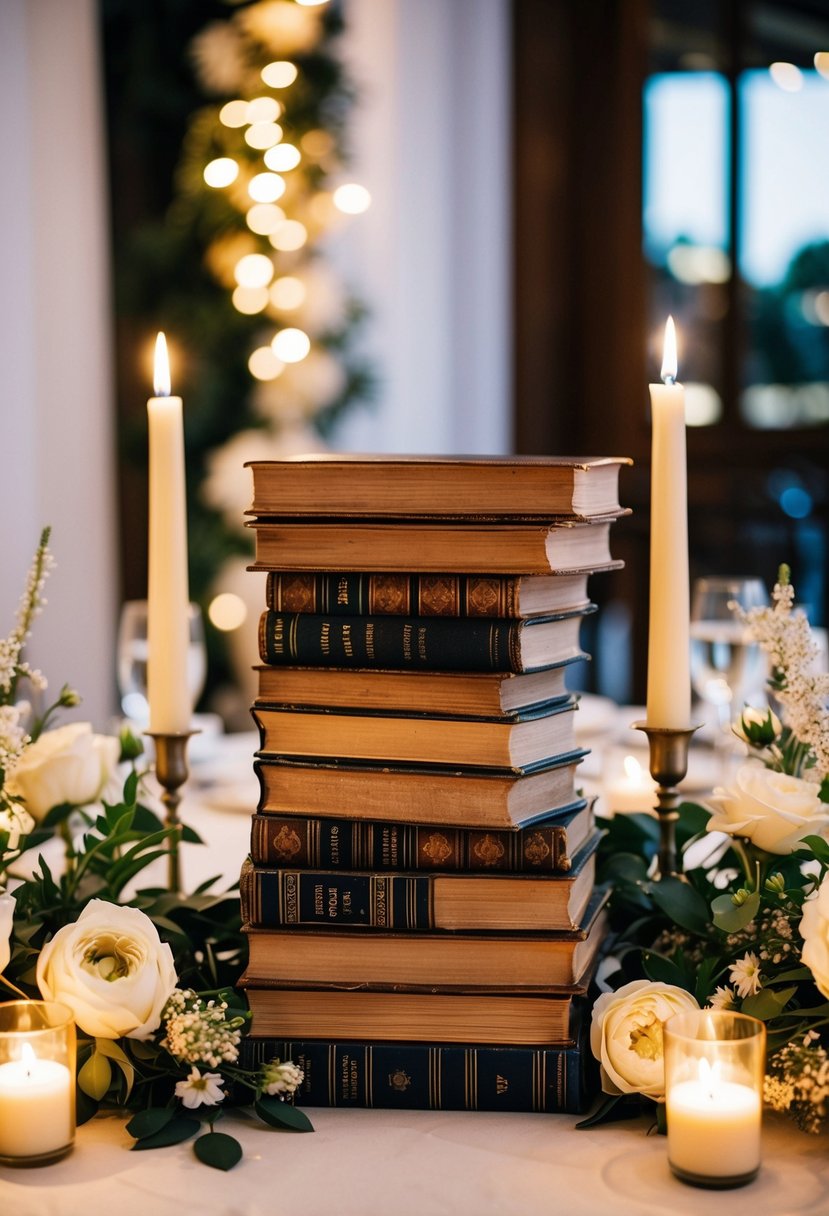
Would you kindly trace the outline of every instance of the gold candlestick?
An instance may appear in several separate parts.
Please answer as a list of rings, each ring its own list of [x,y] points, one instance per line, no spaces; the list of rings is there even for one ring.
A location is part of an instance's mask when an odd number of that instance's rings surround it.
[[[698,726],[683,728],[652,727],[645,721],[631,724],[633,729],[641,730],[647,735],[649,746],[649,770],[657,785],[657,812],[660,828],[660,840],[655,878],[681,877],[681,866],[676,847],[676,824],[679,818],[678,808],[680,800],[679,786],[687,772],[690,741]]]
[[[160,733],[149,731],[147,735],[154,740],[156,760],[155,769],[157,780],[163,789],[161,800],[165,808],[164,827],[176,829],[168,842],[168,884],[171,891],[181,893],[179,846],[181,831],[178,809],[181,799],[180,791],[189,774],[186,753],[188,741],[194,732]]]

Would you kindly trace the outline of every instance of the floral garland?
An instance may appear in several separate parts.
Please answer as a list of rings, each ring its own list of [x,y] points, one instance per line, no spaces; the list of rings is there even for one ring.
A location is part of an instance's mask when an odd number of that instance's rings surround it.
[[[765,1100],[772,1109],[787,1112],[804,1131],[818,1132],[829,1116],[829,736],[829,676],[814,669],[818,651],[803,612],[793,609],[794,595],[787,567],[781,567],[771,606],[744,611],[731,605],[747,634],[769,655],[769,690],[781,712],[746,707],[733,728],[751,753],[730,787],[716,789],[707,806],[683,804],[677,833],[685,858],[685,879],[650,880],[649,869],[657,848],[658,827],[654,818],[642,815],[618,816],[608,822],[602,849],[604,877],[614,883],[611,906],[615,935],[610,949],[619,966],[611,978],[613,988],[594,1003],[591,1048],[599,1063],[605,1098],[581,1127],[618,1116],[617,1104],[643,1098],[664,1100],[662,1025],[672,1014],[701,1007],[738,1010],[766,1023],[768,1048]]]
[[[126,1127],[141,1149],[172,1145],[197,1135],[193,1149],[202,1163],[228,1170],[243,1156],[236,1138],[213,1130],[227,1103],[251,1104],[266,1125],[303,1131],[313,1130],[306,1116],[286,1101],[304,1080],[301,1070],[276,1058],[255,1071],[239,1065],[239,1046],[250,1014],[232,986],[244,965],[238,892],[211,893],[209,885],[184,898],[159,888],[140,889],[128,899],[124,892],[146,866],[164,855],[172,832],[140,801],[141,775],[135,766],[142,746],[128,731],[118,739],[94,734],[88,722],[45,729],[58,709],[78,706],[79,695],[65,685],[55,703],[38,716],[19,694],[24,680],[40,695],[47,681],[21,658],[34,618],[45,603],[42,587],[53,564],[47,530],[42,535],[12,633],[0,642],[0,984],[18,997],[59,1001],[71,1008],[79,1035],[77,1090],[79,1122],[85,1121],[105,1105],[136,1112]],[[120,800],[106,801],[121,762],[130,765]],[[60,837],[56,868],[47,858],[51,839]],[[198,843],[198,836],[186,827],[182,838]]]

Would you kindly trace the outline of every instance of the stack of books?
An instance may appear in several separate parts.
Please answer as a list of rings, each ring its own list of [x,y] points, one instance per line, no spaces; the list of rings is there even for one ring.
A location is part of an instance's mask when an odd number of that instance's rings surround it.
[[[251,953],[243,982],[253,1015],[245,1062],[291,1057],[306,1073],[297,1099],[301,1104],[414,1108],[580,1111],[587,1101],[584,999],[605,931],[604,894],[595,887],[596,831],[590,806],[577,790],[576,699],[566,690],[566,668],[581,657],[579,626],[589,612],[588,575],[619,566],[610,555],[609,531],[618,515],[619,459],[321,457],[253,463],[256,570],[267,571],[266,603],[260,627],[259,689],[253,712],[262,740],[255,762],[262,794],[241,879],[242,910]]]

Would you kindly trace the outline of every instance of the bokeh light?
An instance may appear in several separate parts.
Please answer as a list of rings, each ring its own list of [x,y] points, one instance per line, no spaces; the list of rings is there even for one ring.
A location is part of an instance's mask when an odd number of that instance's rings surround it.
[[[262,80],[270,87],[276,89],[289,87],[297,78],[298,70],[294,64],[288,61],[275,61],[265,66],[260,73]]]
[[[267,167],[276,172],[286,172],[296,167],[300,163],[301,154],[295,146],[285,143],[280,143],[267,150],[264,156],[264,160]]]
[[[239,175],[239,165],[233,158],[223,157],[211,161],[204,167],[203,176],[206,184],[213,188],[221,188],[232,184]]]
[[[274,248],[283,252],[292,252],[301,248],[307,240],[307,231],[304,225],[298,221],[292,220],[287,220],[269,236],[269,241]]]
[[[274,267],[270,258],[263,254],[247,254],[239,260],[235,266],[234,275],[236,281],[240,286],[249,288],[266,287],[273,277]]]
[[[273,203],[285,193],[286,185],[284,179],[275,173],[266,172],[257,174],[251,179],[248,185],[248,193],[253,200],[260,203]]]
[[[278,332],[272,340],[271,346],[273,353],[277,359],[284,363],[297,363],[303,360],[309,353],[311,344],[307,334],[302,330],[295,328],[287,328]]]
[[[247,620],[248,611],[244,600],[238,595],[228,592],[224,592],[217,595],[210,603],[208,607],[208,616],[214,627],[223,632],[230,632],[239,628]]]
[[[269,294],[270,301],[276,308],[285,311],[290,311],[300,307],[306,299],[307,291],[305,284],[298,278],[291,276],[282,276],[272,283]]]
[[[364,187],[356,183],[347,183],[340,186],[334,191],[333,198],[334,204],[342,213],[355,215],[363,213],[370,207],[371,199],[369,191]]]
[[[261,381],[270,381],[276,379],[284,369],[284,362],[276,356],[271,346],[266,346],[255,349],[248,358],[248,369],[254,377]]]

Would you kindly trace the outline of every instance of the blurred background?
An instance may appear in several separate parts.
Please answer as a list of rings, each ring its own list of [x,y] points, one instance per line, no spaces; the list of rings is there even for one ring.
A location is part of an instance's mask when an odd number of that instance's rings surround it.
[[[118,707],[117,635],[123,604],[146,596],[146,411],[155,331],[167,331],[174,389],[185,400],[192,598],[202,607],[208,656],[201,706],[245,728],[261,585],[245,568],[251,550],[242,517],[251,489],[243,461],[326,447],[354,451],[629,455],[620,495],[634,514],[614,527],[614,552],[626,570],[590,583],[604,607],[585,645],[595,658],[578,676],[584,687],[625,702],[643,699],[648,581],[649,380],[658,380],[665,315],[678,321],[680,378],[687,386],[691,573],[757,576],[771,584],[780,561],[790,562],[798,595],[817,626],[825,623],[829,446],[829,6],[826,0],[408,0],[253,0],[1,0],[0,101],[2,112],[0,347],[5,383],[0,402],[1,633],[7,631],[40,526],[51,522],[58,565],[33,645],[33,661],[83,690],[88,716],[103,725]]]

